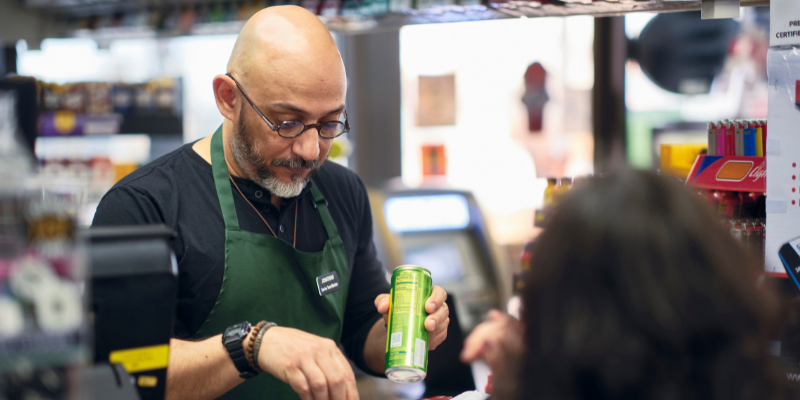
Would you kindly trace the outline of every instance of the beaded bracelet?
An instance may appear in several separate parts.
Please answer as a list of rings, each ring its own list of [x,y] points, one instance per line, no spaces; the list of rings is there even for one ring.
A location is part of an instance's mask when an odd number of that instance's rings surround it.
[[[261,320],[250,332],[250,339],[245,354],[246,359],[251,368],[257,373],[261,372],[257,365],[254,361],[254,342],[257,335],[268,322]]]
[[[258,355],[260,350],[263,334],[270,328],[278,325],[269,321],[263,328],[261,328],[256,338],[255,343],[253,357],[255,361],[254,366],[260,371],[262,370],[258,364]]]

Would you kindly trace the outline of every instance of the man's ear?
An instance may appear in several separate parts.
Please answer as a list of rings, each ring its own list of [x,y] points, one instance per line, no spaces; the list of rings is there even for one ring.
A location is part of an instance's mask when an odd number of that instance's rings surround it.
[[[216,104],[221,114],[227,119],[232,121],[236,121],[236,105],[237,99],[235,94],[236,88],[235,82],[228,76],[224,75],[216,75],[213,80],[213,87]]]

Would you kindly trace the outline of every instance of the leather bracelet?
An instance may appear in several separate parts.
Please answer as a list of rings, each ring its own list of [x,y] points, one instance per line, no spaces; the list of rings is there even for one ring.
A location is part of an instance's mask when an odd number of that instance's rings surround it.
[[[265,326],[261,328],[256,338],[255,343],[253,357],[255,361],[254,366],[257,370],[262,371],[258,363],[258,355],[260,351],[261,344],[263,335],[268,329],[278,325],[269,321]]]
[[[245,356],[247,361],[250,366],[256,373],[260,373],[262,371],[260,369],[254,361],[254,345],[255,339],[258,334],[267,323],[268,322],[262,320],[251,329],[250,334],[250,339],[247,346],[245,350]]]

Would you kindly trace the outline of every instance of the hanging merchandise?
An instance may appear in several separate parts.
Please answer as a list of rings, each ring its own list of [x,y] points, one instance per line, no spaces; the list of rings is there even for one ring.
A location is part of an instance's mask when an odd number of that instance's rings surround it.
[[[535,62],[528,67],[524,76],[525,86],[525,93],[523,96],[522,101],[526,106],[528,114],[528,128],[530,132],[537,133],[541,131],[543,126],[544,112],[544,108],[549,98],[546,87],[547,72],[539,62]]]
[[[446,166],[445,145],[422,145],[422,172],[424,177],[438,176],[442,176],[446,175]]]

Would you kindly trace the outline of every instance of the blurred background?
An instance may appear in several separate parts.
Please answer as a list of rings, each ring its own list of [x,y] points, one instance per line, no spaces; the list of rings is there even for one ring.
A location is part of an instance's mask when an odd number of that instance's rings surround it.
[[[460,366],[455,359],[462,339],[493,307],[513,311],[530,243],[545,226],[551,208],[573,183],[624,164],[686,179],[697,156],[707,153],[708,123],[723,119],[766,119],[769,9],[764,2],[744,1],[737,19],[701,19],[700,2],[623,1],[453,2],[438,0],[300,0],[296,3],[318,14],[330,27],[344,59],[349,81],[347,103],[352,132],[335,140],[329,160],[355,170],[370,190],[377,246],[387,272],[404,263],[424,265],[455,300],[454,348],[439,352],[441,371],[432,366],[429,382],[405,386],[363,376],[359,381],[362,398],[416,398],[485,388],[487,379],[484,365]],[[5,77],[0,92],[18,93],[0,118],[19,120],[0,137],[7,176],[17,176],[2,183],[7,205],[50,201],[70,223],[47,239],[75,243],[60,279],[78,285],[92,275],[76,239],[91,222],[97,203],[115,182],[146,163],[214,132],[222,122],[212,94],[212,77],[223,74],[238,31],[251,14],[274,3],[263,1],[154,1],[0,0],[0,77]],[[14,398],[62,398],[38,388],[40,397],[24,397],[23,382],[62,382],[57,379],[23,374],[0,384]],[[76,358],[91,352],[83,340],[75,339]],[[89,331],[86,318],[77,318],[70,329]],[[20,195],[17,188],[31,186],[37,195]],[[19,154],[30,154],[32,162],[12,160]],[[0,345],[0,356],[17,354]],[[6,222],[4,233],[22,222]],[[1,337],[14,338],[17,331],[11,329]],[[754,225],[763,212],[752,212]],[[645,11],[615,17],[635,9]]]

